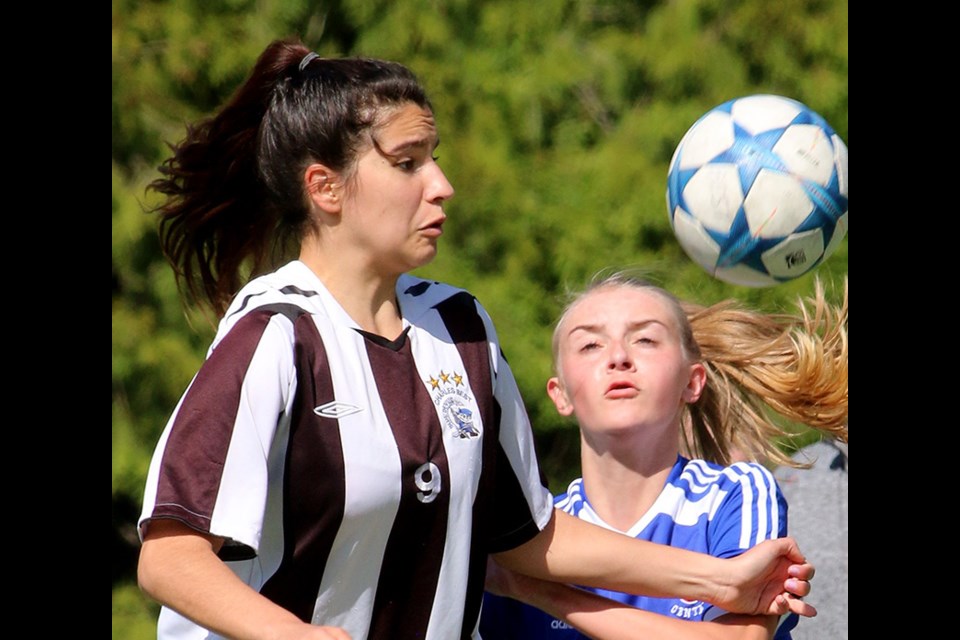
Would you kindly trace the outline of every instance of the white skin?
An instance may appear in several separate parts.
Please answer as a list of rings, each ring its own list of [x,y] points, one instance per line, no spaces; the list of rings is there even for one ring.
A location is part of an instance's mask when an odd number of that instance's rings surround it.
[[[439,141],[432,113],[412,104],[387,113],[376,135],[376,144],[371,142],[361,154],[351,176],[343,176],[320,164],[311,165],[305,172],[305,181],[317,228],[302,240],[300,259],[311,268],[361,328],[391,339],[397,338],[402,329],[400,311],[396,303],[394,288],[399,275],[433,261],[446,216],[442,205],[454,195],[454,190],[433,156]]]
[[[706,381],[706,370],[700,362],[688,362],[671,309],[658,295],[626,286],[591,292],[569,311],[561,328],[558,359],[559,377],[550,378],[546,389],[561,416],[575,415],[580,426],[582,472],[592,505],[605,521],[625,532],[653,505],[679,453],[679,433],[684,405],[698,400]]]
[[[548,380],[547,391],[561,416],[575,416],[580,426],[582,474],[594,509],[604,521],[624,533],[647,512],[661,492],[678,455],[682,409],[699,398],[708,379],[703,364],[692,361],[685,352],[672,308],[659,293],[628,286],[609,286],[591,291],[574,304],[564,317],[558,332],[557,376]],[[688,622],[614,603],[580,590],[542,582],[537,583],[493,566],[487,586],[496,592],[516,597],[550,612],[599,640],[634,638],[641,632],[652,637],[769,640],[773,635],[778,617],[727,614],[712,622]]]
[[[402,320],[394,289],[399,275],[433,260],[446,216],[442,206],[455,193],[433,156],[438,140],[433,114],[409,103],[385,113],[375,129],[376,144],[367,144],[347,176],[318,163],[307,166],[302,179],[315,226],[302,240],[300,258],[316,274],[349,315],[364,329],[394,340],[402,331]],[[543,531],[519,548],[496,555],[502,565],[539,578],[659,595],[676,595],[714,602],[732,610],[781,612],[796,608],[799,600],[784,597],[784,590],[805,596],[814,572],[792,540],[779,540],[737,560],[724,560],[641,542],[591,525],[557,512]],[[305,624],[240,581],[216,556],[223,540],[195,531],[174,520],[152,522],[145,534],[138,571],[141,588],[151,597],[224,636],[240,639],[342,640],[349,637],[342,629]],[[636,562],[624,564],[621,558],[633,556]]]

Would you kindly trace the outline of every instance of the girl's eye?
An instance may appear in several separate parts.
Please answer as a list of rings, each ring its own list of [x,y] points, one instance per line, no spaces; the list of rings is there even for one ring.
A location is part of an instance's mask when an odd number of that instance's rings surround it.
[[[413,157],[395,161],[394,166],[405,172],[413,172],[417,170],[427,163],[429,157],[434,162],[438,161],[438,156],[432,155],[433,156]]]
[[[595,342],[591,342],[583,345],[579,348],[579,351],[584,352],[592,350],[600,347],[599,343]]]
[[[636,338],[634,342],[637,344],[647,345],[651,345],[656,344],[654,340],[648,337],[641,336],[641,337]]]

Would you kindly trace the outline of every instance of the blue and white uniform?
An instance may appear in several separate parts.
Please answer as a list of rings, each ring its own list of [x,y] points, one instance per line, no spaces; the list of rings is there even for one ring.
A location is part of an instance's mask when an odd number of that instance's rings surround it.
[[[476,639],[487,553],[515,548],[541,531],[553,514],[553,501],[537,466],[530,425],[514,378],[500,348],[492,322],[480,304],[465,290],[405,275],[395,288],[405,330],[394,342],[362,331],[306,265],[297,260],[244,286],[225,314],[205,361],[181,399],[162,434],[150,466],[140,522],[141,537],[153,519],[172,518],[226,540],[220,556],[243,581],[304,620],[345,628],[355,639]],[[219,637],[164,607],[158,625],[159,640],[213,639]]]
[[[764,540],[787,535],[787,504],[771,472],[760,464],[740,462],[727,467],[700,460],[689,460],[679,455],[662,491],[650,509],[625,533],[639,539],[704,553],[723,558],[733,557]],[[512,599],[485,594],[480,630],[485,640],[581,639],[586,637],[564,623],[541,611]],[[632,595],[600,589],[590,589],[603,596],[642,609],[685,620],[710,621],[727,612],[708,603],[677,598],[657,598]],[[567,492],[556,499],[556,507],[583,520],[611,529],[617,530],[603,521],[592,508],[581,477],[570,483]],[[791,613],[779,626],[775,640],[789,640],[789,630],[797,624],[797,616]]]

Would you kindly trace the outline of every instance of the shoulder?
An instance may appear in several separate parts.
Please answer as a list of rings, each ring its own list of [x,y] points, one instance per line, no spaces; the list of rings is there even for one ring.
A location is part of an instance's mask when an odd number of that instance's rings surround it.
[[[272,305],[290,305],[299,307],[306,312],[318,311],[321,294],[321,284],[307,267],[298,261],[294,261],[270,273],[259,276],[250,281],[238,292],[224,316],[225,321],[244,314],[251,309]]]
[[[316,313],[322,311],[322,285],[313,273],[304,265],[298,261],[293,261],[274,271],[257,277],[250,281],[238,292],[224,316],[224,322],[232,322],[255,309],[274,308],[275,312],[290,316],[300,313]]]
[[[439,305],[456,306],[472,309],[480,308],[474,296],[465,289],[441,282],[404,274],[398,279],[397,288],[397,294],[406,315],[409,319],[413,319],[427,310],[435,308]]]
[[[760,463],[754,462],[738,462],[729,466],[724,469],[724,474],[728,477],[740,483],[746,483],[746,482],[771,486],[776,486],[776,480],[772,471]]]
[[[398,280],[397,293],[404,317],[412,324],[423,327],[430,327],[429,312],[435,312],[442,323],[455,339],[468,341],[485,340],[497,343],[497,334],[492,320],[487,311],[475,296],[465,289],[441,282],[404,275]]]
[[[239,327],[247,327],[252,324],[265,324],[277,317],[284,318],[290,322],[270,323],[276,326],[290,327],[300,315],[317,313],[321,311],[320,294],[315,280],[311,280],[312,274],[305,273],[306,267],[298,262],[292,262],[273,272],[256,277],[241,288],[231,303],[219,324],[215,344]]]
[[[739,462],[726,466],[704,460],[694,459],[686,461],[679,476],[678,482],[687,486],[693,491],[706,490],[711,487],[716,486],[726,490],[738,490],[746,486],[761,487],[768,489],[776,487],[776,481],[772,472],[761,464],[754,462]]]
[[[691,460],[685,467],[682,476],[689,482],[684,488],[690,514],[709,512],[710,554],[722,557],[736,554],[762,540],[786,535],[786,502],[771,471],[761,464],[753,462],[739,462],[724,466],[699,460]]]
[[[569,484],[566,492],[556,496],[554,500],[554,506],[559,509],[569,514],[576,515],[580,512],[585,502],[585,497],[582,486],[583,482],[582,478],[576,478]]]

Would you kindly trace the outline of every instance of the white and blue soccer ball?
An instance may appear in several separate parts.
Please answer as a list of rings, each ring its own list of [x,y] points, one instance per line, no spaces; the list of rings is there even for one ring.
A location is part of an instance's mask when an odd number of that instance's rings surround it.
[[[666,198],[671,225],[680,244],[688,256],[713,276],[728,283],[756,287],[771,286],[799,277],[822,263],[837,249],[846,234],[848,210],[847,185],[847,147],[823,117],[796,100],[774,95],[753,95],[734,99],[713,108],[697,120],[678,143],[668,170]]]

